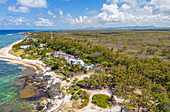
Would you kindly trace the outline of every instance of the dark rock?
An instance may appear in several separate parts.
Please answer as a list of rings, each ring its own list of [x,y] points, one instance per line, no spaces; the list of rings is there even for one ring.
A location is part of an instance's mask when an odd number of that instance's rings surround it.
[[[37,110],[41,110],[44,109],[45,106],[39,106],[38,105]]]
[[[51,99],[54,99],[54,97],[58,96],[62,93],[60,89],[60,84],[58,83],[51,85],[47,90],[45,93],[45,96]]]
[[[47,103],[47,108],[49,109],[55,105],[50,102]]]

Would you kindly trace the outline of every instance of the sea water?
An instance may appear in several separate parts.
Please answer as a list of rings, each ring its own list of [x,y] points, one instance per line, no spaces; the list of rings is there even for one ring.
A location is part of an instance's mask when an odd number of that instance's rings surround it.
[[[17,96],[19,95],[18,90],[21,87],[19,86],[14,85],[15,80],[22,76],[18,73],[21,72],[23,72],[26,68],[27,67],[22,67],[16,64],[14,64],[10,62],[2,61],[0,59],[0,112],[30,112],[33,107],[33,105],[28,105],[31,104],[28,99],[21,99]],[[27,32],[29,31],[19,30],[0,30],[0,49],[13,43],[14,42],[19,40],[25,38],[25,36],[21,35],[18,34],[22,32]]]

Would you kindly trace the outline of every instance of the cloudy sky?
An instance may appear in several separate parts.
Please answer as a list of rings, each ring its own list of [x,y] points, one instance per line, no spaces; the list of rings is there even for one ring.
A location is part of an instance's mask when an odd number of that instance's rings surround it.
[[[170,27],[170,0],[0,0],[0,29],[12,29],[16,28],[21,29],[71,29],[75,28],[98,27],[105,27],[103,28],[112,27],[135,26],[147,26],[166,27]]]

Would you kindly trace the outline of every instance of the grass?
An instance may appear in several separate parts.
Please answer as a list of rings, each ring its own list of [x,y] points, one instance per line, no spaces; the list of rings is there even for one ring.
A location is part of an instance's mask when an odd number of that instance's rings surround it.
[[[95,94],[97,95],[93,95],[92,99],[92,103],[102,108],[107,108],[108,106],[109,100],[109,96],[102,94]]]

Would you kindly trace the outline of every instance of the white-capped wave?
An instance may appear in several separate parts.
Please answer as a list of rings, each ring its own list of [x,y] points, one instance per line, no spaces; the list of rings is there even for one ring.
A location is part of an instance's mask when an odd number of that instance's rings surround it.
[[[14,34],[7,34],[9,36]]]

